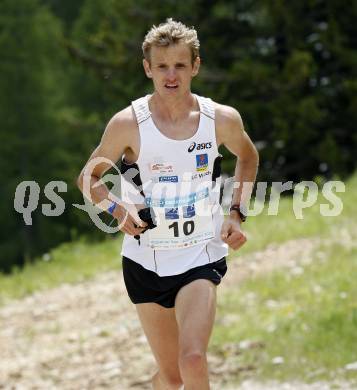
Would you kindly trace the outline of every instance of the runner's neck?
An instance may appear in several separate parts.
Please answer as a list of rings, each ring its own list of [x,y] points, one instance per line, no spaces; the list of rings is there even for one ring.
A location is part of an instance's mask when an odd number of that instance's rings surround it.
[[[157,92],[153,92],[155,93],[149,97],[149,108],[150,112],[154,114],[154,116],[168,122],[175,123],[187,119],[192,111],[199,111],[199,107],[198,103],[190,91],[186,98],[171,100],[164,100]]]

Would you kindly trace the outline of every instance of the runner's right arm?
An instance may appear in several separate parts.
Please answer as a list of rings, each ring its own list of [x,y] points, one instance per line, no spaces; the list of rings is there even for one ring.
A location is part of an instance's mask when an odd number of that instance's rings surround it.
[[[117,205],[112,214],[118,221],[121,226],[120,230],[131,235],[137,235],[142,233],[143,227],[147,225],[138,218],[135,205],[130,205],[121,201],[111,193],[108,188],[104,183],[100,183],[102,176],[119,161],[126,152],[134,151],[139,141],[138,127],[131,107],[129,106],[112,117],[105,129],[100,143],[90,157],[79,175],[77,182],[79,188],[85,197],[93,203],[99,206],[103,210],[107,211],[112,204],[115,198]],[[139,228],[134,226],[139,224]]]

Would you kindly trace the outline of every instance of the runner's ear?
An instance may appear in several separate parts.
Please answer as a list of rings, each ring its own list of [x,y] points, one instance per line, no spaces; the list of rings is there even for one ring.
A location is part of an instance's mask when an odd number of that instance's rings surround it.
[[[152,74],[150,65],[149,61],[148,61],[145,59],[143,59],[143,65],[145,73],[148,78],[152,78]]]
[[[193,66],[192,77],[195,77],[198,73],[200,66],[200,57],[196,57],[196,59],[194,61]]]

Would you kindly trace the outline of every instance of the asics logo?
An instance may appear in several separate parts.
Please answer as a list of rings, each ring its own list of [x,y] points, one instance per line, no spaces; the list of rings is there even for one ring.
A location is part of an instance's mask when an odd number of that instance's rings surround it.
[[[200,143],[192,142],[188,149],[189,154],[190,153],[195,150],[199,150],[210,149],[212,146],[212,142]]]

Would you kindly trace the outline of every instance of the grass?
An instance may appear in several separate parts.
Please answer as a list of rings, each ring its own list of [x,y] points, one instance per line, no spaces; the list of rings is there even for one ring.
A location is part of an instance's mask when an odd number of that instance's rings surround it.
[[[245,254],[257,250],[261,250],[271,243],[279,244],[289,240],[306,237],[310,237],[327,233],[330,234],[332,229],[337,225],[343,226],[350,220],[352,216],[357,210],[353,193],[357,192],[357,174],[350,179],[346,186],[346,192],[337,194],[343,200],[343,209],[341,214],[336,217],[325,217],[320,214],[320,205],[329,203],[319,191],[317,202],[311,207],[307,208],[302,211],[303,219],[296,219],[293,208],[292,198],[282,198],[279,204],[278,215],[268,215],[268,206],[265,206],[263,211],[259,216],[249,218],[244,226],[244,230],[247,232],[249,241],[237,254]]]
[[[348,372],[344,369],[345,365],[357,361],[357,286],[356,282],[357,268],[357,248],[347,248],[343,245],[335,244],[331,246],[322,247],[316,252],[314,260],[311,265],[305,267],[302,275],[294,275],[287,270],[274,272],[270,274],[245,281],[221,298],[218,313],[221,318],[230,318],[229,322],[217,321],[212,340],[212,350],[220,350],[225,343],[237,343],[246,340],[263,343],[264,348],[242,351],[236,362],[243,367],[251,363],[256,367],[254,377],[282,380],[295,379],[302,381],[329,380],[337,378],[350,379],[355,378],[357,385],[357,372]],[[274,357],[283,357],[283,364],[272,364]]]
[[[357,256],[356,249],[335,237],[351,236],[353,241],[357,239],[357,226],[354,220],[357,210],[354,195],[357,191],[357,174],[347,182],[346,193],[340,194],[344,205],[343,213],[338,217],[321,217],[319,205],[327,202],[320,194],[316,205],[304,211],[304,220],[297,220],[294,215],[291,198],[281,199],[278,216],[268,216],[266,210],[258,217],[249,218],[244,227],[250,240],[240,251],[230,253],[230,259],[243,254],[266,248],[270,243],[279,244],[292,239],[322,237],[325,243],[313,254],[314,261],[305,267],[302,275],[294,275],[286,269],[245,281],[225,295],[220,297],[217,323],[212,337],[211,348],[219,352],[227,342],[237,344],[244,340],[256,341],[263,347],[244,350],[236,356],[238,366],[252,365],[256,367],[253,375],[262,379],[297,379],[301,381],[329,380],[334,378],[353,379],[357,371],[347,372],[344,368],[346,364],[357,361],[357,282]],[[98,273],[121,268],[120,251],[122,236],[115,239],[110,238],[102,243],[90,243],[83,240],[61,245],[34,263],[7,276],[0,274],[0,304],[6,303],[9,299],[22,297],[37,291],[51,288],[63,283],[74,283],[94,277]],[[272,363],[275,357],[280,357],[281,364]]]
[[[41,258],[10,275],[4,275],[0,273],[0,305],[12,298],[19,298],[37,291],[54,287],[62,283],[73,283],[88,279],[101,272],[121,268],[119,253],[123,236],[119,236],[115,239],[110,238],[101,243],[93,243],[87,242],[83,239],[76,242],[63,244]],[[346,193],[342,196],[344,204],[343,213],[338,217],[322,217],[319,212],[319,205],[327,202],[320,194],[316,205],[303,211],[304,219],[298,221],[294,215],[291,198],[284,198],[280,201],[278,216],[268,216],[266,207],[261,215],[249,218],[243,229],[248,233],[249,242],[240,251],[231,253],[231,257],[263,249],[271,243],[282,243],[288,240],[303,237],[309,237],[329,233],[336,224],[343,226],[355,211],[353,195],[353,189],[357,189],[357,174],[351,178],[348,184]]]
[[[259,348],[238,349],[239,353],[235,357],[238,367],[254,366],[253,376],[262,380],[267,379],[309,381],[342,379],[352,381],[357,385],[357,372],[344,369],[346,365],[357,361],[357,249],[353,244],[357,239],[357,225],[354,219],[357,211],[354,198],[357,188],[356,174],[349,182],[343,195],[344,210],[340,216],[327,218],[320,215],[318,204],[306,211],[304,220],[296,220],[292,211],[291,199],[283,199],[279,218],[263,215],[256,219],[252,225],[247,224],[248,234],[252,236],[251,244],[238,253],[248,253],[253,250],[261,250],[271,243],[281,243],[290,239],[319,237],[323,239],[321,246],[312,254],[313,260],[310,265],[304,267],[302,275],[295,275],[286,268],[247,280],[220,297],[217,321],[212,338],[211,349],[220,353],[225,353],[225,345],[238,345],[247,339]],[[235,253],[231,253],[231,261],[239,261],[239,257],[233,260]],[[242,380],[242,374],[237,375],[237,381]],[[281,364],[274,363],[274,358],[278,358]],[[320,202],[326,202],[319,196]]]
[[[75,283],[92,278],[99,273],[121,268],[121,262],[120,251],[122,240],[122,235],[115,238],[111,238],[99,243],[91,243],[83,239],[76,242],[63,244],[48,253],[44,255],[32,264],[25,265],[23,269],[17,269],[10,275],[6,275],[0,274],[0,304],[5,304],[9,299],[20,298],[38,291],[55,287],[63,283]]]

